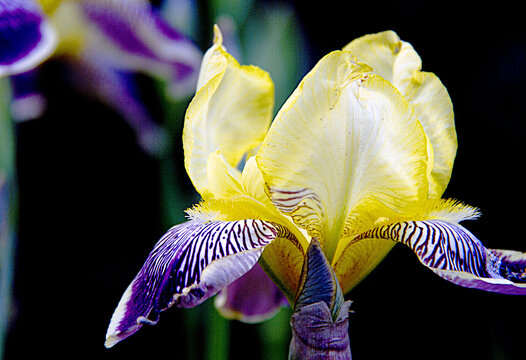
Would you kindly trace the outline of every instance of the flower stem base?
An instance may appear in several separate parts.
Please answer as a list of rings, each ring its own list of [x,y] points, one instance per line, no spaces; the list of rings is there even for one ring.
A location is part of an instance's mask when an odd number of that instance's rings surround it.
[[[331,313],[326,303],[322,301],[304,307],[293,314],[291,319],[292,335],[292,340],[290,346],[289,359],[327,359],[350,360],[351,355],[348,331],[349,308],[352,301],[347,301],[342,304],[339,315],[335,321],[332,320]]]
[[[294,312],[291,319],[292,337],[289,352],[289,359],[328,359],[351,360],[351,355],[348,330],[349,309],[352,301],[344,301],[343,295],[338,280],[317,239],[313,238],[310,243],[306,253],[295,301]]]

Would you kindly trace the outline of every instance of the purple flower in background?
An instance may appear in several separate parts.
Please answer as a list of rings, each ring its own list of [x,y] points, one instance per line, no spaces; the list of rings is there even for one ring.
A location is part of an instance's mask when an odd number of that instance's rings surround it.
[[[249,323],[256,323],[270,318],[276,314],[280,308],[288,305],[287,299],[264,271],[258,263],[252,269],[231,284],[222,289],[216,297],[214,303],[219,312],[226,318],[235,319]]]
[[[55,1],[13,0],[0,0],[0,76],[11,76],[14,96],[12,107],[13,117],[19,121],[39,117],[45,108],[45,101],[35,82],[37,66],[51,56],[66,60],[73,84],[86,93],[94,95],[119,112],[136,132],[140,143],[147,151],[158,152],[162,132],[152,120],[134,91],[133,74],[139,72],[167,81],[170,94],[177,99],[194,93],[202,53],[191,41],[164,21],[156,9],[146,1],[136,0]]]
[[[29,0],[0,0],[0,75],[10,75],[24,72],[33,68],[48,57],[49,57],[56,47],[57,40],[56,35],[44,14],[42,8],[37,2]]]

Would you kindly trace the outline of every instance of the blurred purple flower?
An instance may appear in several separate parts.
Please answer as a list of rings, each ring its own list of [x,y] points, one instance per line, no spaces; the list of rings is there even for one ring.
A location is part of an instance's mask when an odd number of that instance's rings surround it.
[[[162,143],[163,131],[152,120],[133,89],[133,74],[139,72],[167,81],[170,94],[177,99],[194,93],[202,53],[190,40],[164,21],[156,9],[144,0],[88,0],[70,1],[0,0],[0,76],[11,76],[14,96],[12,107],[13,117],[20,121],[39,117],[45,108],[45,101],[34,80],[37,66],[51,56],[64,58],[74,78],[73,83],[84,91],[92,94],[119,112],[136,132],[141,146],[150,152],[157,152]]]

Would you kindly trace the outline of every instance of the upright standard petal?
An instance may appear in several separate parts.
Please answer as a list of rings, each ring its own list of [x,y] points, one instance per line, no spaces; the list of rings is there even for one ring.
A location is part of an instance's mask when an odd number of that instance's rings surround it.
[[[346,238],[376,219],[378,213],[399,211],[405,204],[427,195],[427,138],[410,105],[387,81],[369,72],[370,68],[357,62],[349,52],[333,52],[322,59],[310,73],[306,76],[278,114],[256,158],[265,179],[271,199],[277,208],[294,219],[295,223],[320,239],[329,260],[334,261],[339,248],[346,245],[339,241]],[[374,252],[371,256],[385,256]]]
[[[419,120],[422,124],[433,148],[433,166],[430,172],[429,185],[430,197],[440,197],[449,183],[450,178],[457,147],[457,141],[454,120],[453,107],[446,88],[435,74],[420,71],[422,66],[421,59],[410,44],[401,40],[392,30],[379,33],[367,35],[357,39],[348,44],[344,49],[353,53],[357,58],[371,66],[375,72],[393,84],[413,106]]]
[[[202,195],[210,192],[207,173],[209,155],[219,150],[220,154],[231,168],[236,168],[247,152],[256,147],[262,142],[271,121],[274,97],[272,81],[267,73],[254,66],[242,66],[221,46],[222,38],[219,30],[216,26],[215,42],[205,55],[199,78],[198,86],[199,90],[190,104],[186,114],[183,136],[186,169],[198,192]]]
[[[148,257],[143,267],[124,293],[112,317],[106,337],[106,346],[110,347],[139,330],[143,324],[156,324],[160,313],[173,305],[186,308],[198,305],[249,271],[257,262],[265,246],[280,236],[290,236],[288,230],[279,225],[259,220],[219,221],[204,222],[194,219],[174,227],[167,232],[156,245]]]
[[[22,73],[32,69],[50,56],[56,47],[56,36],[54,31],[49,24],[46,17],[38,3],[32,0],[0,0],[0,76],[6,76]]]
[[[474,235],[457,222],[478,216],[475,209],[456,203],[447,202],[438,205],[441,211],[433,211],[428,215],[426,220],[417,220],[397,222],[377,227],[357,236],[353,241],[361,241],[365,239],[381,239],[390,240],[402,243],[410,247],[418,257],[421,263],[443,278],[461,286],[501,293],[526,295],[526,254],[515,251],[487,249]]]

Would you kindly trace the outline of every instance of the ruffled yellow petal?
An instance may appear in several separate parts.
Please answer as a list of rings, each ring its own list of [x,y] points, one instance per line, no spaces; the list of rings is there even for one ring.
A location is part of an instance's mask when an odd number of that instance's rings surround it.
[[[405,97],[411,102],[424,129],[433,147],[433,165],[429,182],[429,196],[438,198],[442,196],[450,180],[457,147],[457,141],[452,104],[446,89],[440,81],[437,76],[431,73],[420,72],[416,73],[405,89]]]
[[[273,84],[268,74],[257,67],[251,66],[241,66],[221,45],[222,40],[219,29],[215,27],[216,33],[214,45],[209,49],[204,58],[202,68],[199,76],[198,91],[190,104],[186,114],[183,135],[186,169],[194,185],[199,193],[203,194],[210,191],[206,173],[209,154],[219,150],[225,161],[230,167],[236,167],[246,153],[260,144],[263,139],[271,121],[274,96]]]
[[[389,212],[401,211],[408,202],[415,201],[427,195],[427,138],[410,105],[390,83],[378,76],[369,74],[370,68],[356,62],[350,52],[333,52],[322,59],[310,73],[306,76],[278,114],[256,158],[268,187],[268,191],[273,202],[279,210],[292,217],[296,224],[309,231],[309,235],[318,237],[329,260],[333,260],[338,247],[344,248],[346,244],[339,242],[365,227],[364,222],[369,222]]]
[[[390,82],[402,93],[415,109],[418,119],[422,124],[433,148],[433,166],[430,172],[429,183],[430,197],[440,197],[444,191],[450,179],[453,163],[456,154],[457,144],[452,103],[446,89],[437,76],[432,73],[420,71],[422,65],[420,57],[409,43],[402,41],[392,30],[379,33],[367,35],[353,41],[343,49],[352,52],[357,58],[371,66],[375,72]]]
[[[396,33],[392,31],[386,31],[379,33],[366,35],[354,40],[343,48],[344,51],[349,51],[355,55],[358,59],[372,67],[374,72],[393,84],[394,86],[394,78],[395,74],[394,67],[396,66],[398,70],[402,66],[398,66],[397,59],[403,45]],[[420,58],[415,54],[417,57],[406,56],[403,63],[406,74],[408,68],[418,69],[420,66]],[[410,53],[406,55],[414,55]]]

